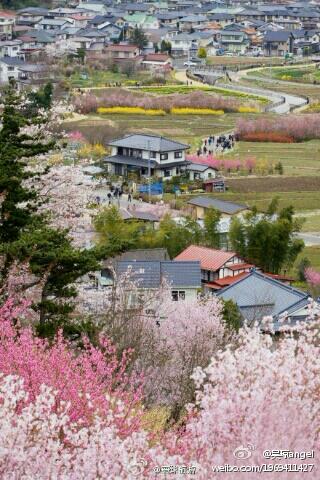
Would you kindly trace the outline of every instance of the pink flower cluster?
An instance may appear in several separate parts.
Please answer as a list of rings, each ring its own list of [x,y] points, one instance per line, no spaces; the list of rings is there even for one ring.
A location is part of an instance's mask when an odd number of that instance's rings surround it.
[[[320,286],[320,272],[319,272],[314,269],[310,267],[305,270],[305,276],[308,283],[313,286]]]
[[[269,119],[263,118],[252,120],[241,118],[238,122],[236,131],[240,138],[257,133],[258,134],[266,133],[264,134],[272,133],[293,138],[296,142],[320,138],[320,114],[312,114],[308,115],[304,115],[299,115],[279,116],[276,118]]]
[[[87,343],[84,350],[75,351],[73,346],[60,337],[51,345],[33,336],[31,330],[15,328],[12,323],[22,312],[10,302],[0,309],[1,324],[0,361],[0,477],[5,480],[15,478],[83,480],[110,479],[159,478],[153,468],[167,465],[196,467],[196,479],[227,478],[233,480],[257,480],[257,471],[248,472],[248,467],[258,465],[315,464],[314,469],[308,473],[308,479],[315,480],[319,478],[319,466],[317,458],[320,452],[319,409],[320,375],[319,342],[319,319],[300,328],[299,335],[284,334],[282,338],[275,340],[270,336],[261,334],[258,328],[243,328],[235,341],[215,352],[208,366],[195,368],[191,377],[197,386],[195,402],[187,406],[189,414],[180,430],[172,429],[160,438],[151,439],[134,415],[139,414],[142,397],[134,388],[131,377],[125,374],[126,359],[120,362],[116,360],[114,348],[107,341],[101,351]],[[165,342],[169,355],[181,357],[181,362],[175,365],[176,387],[179,388],[179,368],[184,360],[182,352],[177,349],[176,337],[187,337],[191,351],[199,342],[198,332],[203,328],[207,312],[200,303],[195,313],[185,304],[172,312],[172,306],[165,305],[159,310],[160,320],[159,343]],[[303,460],[293,458],[265,459],[263,451],[282,450],[296,452],[314,452],[314,458]],[[227,464],[247,468],[227,475],[214,474],[211,468]],[[213,328],[215,333],[222,328],[219,321],[221,305],[212,304]],[[302,480],[301,471],[295,472],[283,470],[280,479]],[[276,480],[280,478],[278,469],[264,474],[267,479]],[[175,478],[195,478],[177,474]],[[213,340],[208,336],[208,344]]]
[[[90,422],[95,412],[104,415],[112,408],[116,415],[117,407],[116,402],[111,408],[111,401],[106,395],[113,395],[113,403],[117,399],[123,403],[127,415],[124,422],[120,418],[117,426],[122,433],[127,433],[135,429],[139,420],[139,415],[130,415],[141,399],[142,391],[142,376],[128,376],[126,372],[130,356],[130,351],[124,351],[121,360],[117,360],[116,349],[107,338],[100,338],[100,348],[95,348],[88,340],[84,339],[84,349],[76,352],[71,344],[59,334],[52,345],[47,340],[36,338],[30,328],[16,328],[12,322],[24,313],[26,305],[17,305],[10,299],[0,310],[1,327],[0,336],[0,371],[6,375],[17,375],[24,379],[24,388],[28,395],[28,402],[33,402],[40,392],[41,387],[44,383],[56,390],[56,410],[62,402],[69,402],[68,414],[71,421]]]
[[[207,165],[217,170],[225,170],[229,172],[234,171],[238,171],[242,169],[246,169],[251,173],[254,169],[256,165],[256,159],[253,157],[249,157],[242,162],[242,161],[238,159],[234,159],[218,158],[211,155],[200,155],[200,156],[193,154],[189,154],[191,155],[186,155],[186,159],[194,163],[198,163]]]
[[[188,94],[174,94],[157,96],[148,94],[135,93],[122,89],[116,89],[104,94],[97,96],[92,93],[88,93],[84,95],[79,95],[74,98],[74,107],[77,112],[84,114],[96,111],[98,107],[140,107],[146,109],[161,109],[169,112],[173,107],[188,108],[207,108],[217,110],[223,110],[227,112],[237,111],[242,102],[233,98],[226,98],[220,95],[207,94],[201,91],[194,91]]]

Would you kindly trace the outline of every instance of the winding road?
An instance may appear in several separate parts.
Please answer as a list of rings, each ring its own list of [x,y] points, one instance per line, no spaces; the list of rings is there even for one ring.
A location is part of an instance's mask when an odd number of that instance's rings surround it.
[[[273,91],[268,89],[252,87],[248,87],[240,84],[241,78],[245,77],[248,72],[252,72],[252,70],[245,70],[238,72],[228,72],[233,83],[229,84],[219,82],[215,84],[215,88],[220,88],[234,90],[240,92],[249,93],[267,98],[273,104],[268,107],[268,111],[280,114],[287,114],[294,109],[302,108],[309,104],[305,98],[283,92]],[[178,70],[176,73],[176,78],[185,83],[190,82],[186,70]],[[192,80],[192,85],[204,85],[204,82]],[[280,81],[273,80],[278,85],[282,83]],[[271,84],[273,79],[269,79]]]

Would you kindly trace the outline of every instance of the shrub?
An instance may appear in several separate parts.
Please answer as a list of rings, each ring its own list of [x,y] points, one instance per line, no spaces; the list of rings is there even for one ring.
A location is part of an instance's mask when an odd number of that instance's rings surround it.
[[[320,138],[320,118],[319,114],[310,114],[306,115],[296,115],[280,116],[276,118],[263,118],[255,120],[241,119],[237,125],[236,132],[240,139],[251,141],[269,141],[289,143],[293,141],[297,142]],[[256,136],[257,140],[251,135],[253,134]]]
[[[150,115],[154,116],[159,115],[166,115],[166,111],[159,109],[147,109],[140,107],[99,107],[97,110],[98,113],[103,114],[129,114]]]
[[[169,111],[173,114],[182,115],[198,115],[223,115],[225,111],[221,110],[217,110],[206,108],[198,108],[174,107]]]
[[[241,140],[251,142],[265,142],[286,143],[292,143],[294,142],[294,138],[289,136],[274,132],[253,132],[255,133],[250,133],[246,134],[241,137]]]
[[[240,106],[238,110],[239,113],[259,113],[259,110],[257,108],[248,106]]]
[[[159,96],[144,94],[136,91],[134,92],[122,89],[113,89],[105,93],[101,93],[97,95],[90,93],[83,95],[75,95],[74,100],[75,110],[80,113],[85,113],[96,112],[98,108],[112,108],[117,107],[134,108],[138,108],[146,110],[163,110],[168,113],[173,108],[204,109],[214,110],[228,112],[237,112],[241,105],[239,100],[232,98],[225,98],[220,95],[211,95],[201,91],[196,91],[186,94],[165,95]]]

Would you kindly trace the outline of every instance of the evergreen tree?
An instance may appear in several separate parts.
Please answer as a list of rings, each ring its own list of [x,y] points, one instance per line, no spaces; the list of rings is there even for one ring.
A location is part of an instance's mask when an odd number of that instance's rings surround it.
[[[53,90],[53,86],[51,82],[50,82],[36,92],[31,92],[28,96],[28,97],[31,102],[32,107],[35,109],[44,108],[42,109],[48,110],[51,108],[52,104]]]
[[[51,141],[47,141],[38,134],[34,135],[25,133],[23,129],[45,121],[45,118],[34,112],[32,118],[27,118],[24,100],[10,87],[6,92],[3,112],[1,116],[0,145],[0,195],[1,199],[0,244],[1,267],[0,286],[4,287],[10,273],[10,267],[15,262],[28,263],[31,271],[38,279],[33,283],[41,288],[41,301],[33,307],[40,312],[40,320],[42,327],[46,323],[51,323],[53,330],[66,320],[67,316],[72,310],[70,299],[74,298],[76,293],[72,285],[77,279],[86,273],[98,268],[97,260],[98,254],[95,250],[87,251],[74,248],[66,230],[58,230],[49,226],[48,218],[38,212],[40,202],[34,189],[27,187],[24,182],[31,176],[39,175],[38,171],[32,174],[27,169],[27,159],[49,151],[55,144]]]
[[[142,29],[138,27],[135,27],[133,31],[130,39],[130,43],[137,46],[141,51],[146,45],[147,45],[148,41],[146,36]]]
[[[206,209],[206,212],[204,218],[205,240],[206,246],[213,248],[220,248],[220,235],[218,227],[221,217],[221,213],[217,210],[213,208]]]
[[[293,207],[288,207],[278,211],[278,201],[275,199],[269,206],[265,214],[259,214],[255,208],[243,221],[237,218],[233,219],[229,234],[229,238],[233,249],[240,255],[260,267],[266,272],[278,274],[282,268],[287,267],[292,265],[304,246],[304,242],[296,237],[296,233],[300,232],[302,223],[294,218],[294,211]]]

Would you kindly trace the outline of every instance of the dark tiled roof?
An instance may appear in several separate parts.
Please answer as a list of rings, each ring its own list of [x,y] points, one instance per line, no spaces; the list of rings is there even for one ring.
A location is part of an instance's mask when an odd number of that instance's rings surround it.
[[[264,37],[264,41],[267,42],[286,42],[292,36],[292,32],[290,31],[283,31],[279,30],[281,31],[267,31]]]
[[[197,197],[190,200],[189,199],[188,204],[206,208],[212,207],[224,213],[231,214],[231,215],[243,210],[248,209],[248,206],[244,204],[239,204],[210,197]]]
[[[284,284],[261,273],[254,270],[249,274],[238,281],[220,291],[217,295],[225,300],[232,300],[237,304],[244,317],[250,321],[257,320],[261,320],[263,316],[270,315],[275,318],[286,311],[294,311],[294,305],[303,306],[307,304],[309,295],[306,293]]]
[[[111,156],[105,157],[104,161],[111,163],[130,165],[140,167],[148,167],[149,163],[147,159],[132,157],[120,155],[113,155],[115,156]],[[157,165],[155,161],[150,160],[150,164],[151,168],[153,168]]]
[[[7,64],[5,65],[14,66],[20,66],[25,65],[25,62],[19,58],[15,57],[2,57],[4,58],[0,58],[0,62]]]
[[[115,146],[131,148],[135,149],[148,150],[159,152],[164,152],[178,150],[185,150],[190,146],[172,140],[161,136],[152,135],[136,134],[131,134],[119,139],[114,140],[109,143],[110,146]]]
[[[132,279],[137,281],[138,285],[142,288],[158,288],[165,279],[172,287],[199,288],[201,287],[201,279],[200,262],[182,262],[160,261],[118,261],[116,267],[117,275],[124,274],[131,270]]]

